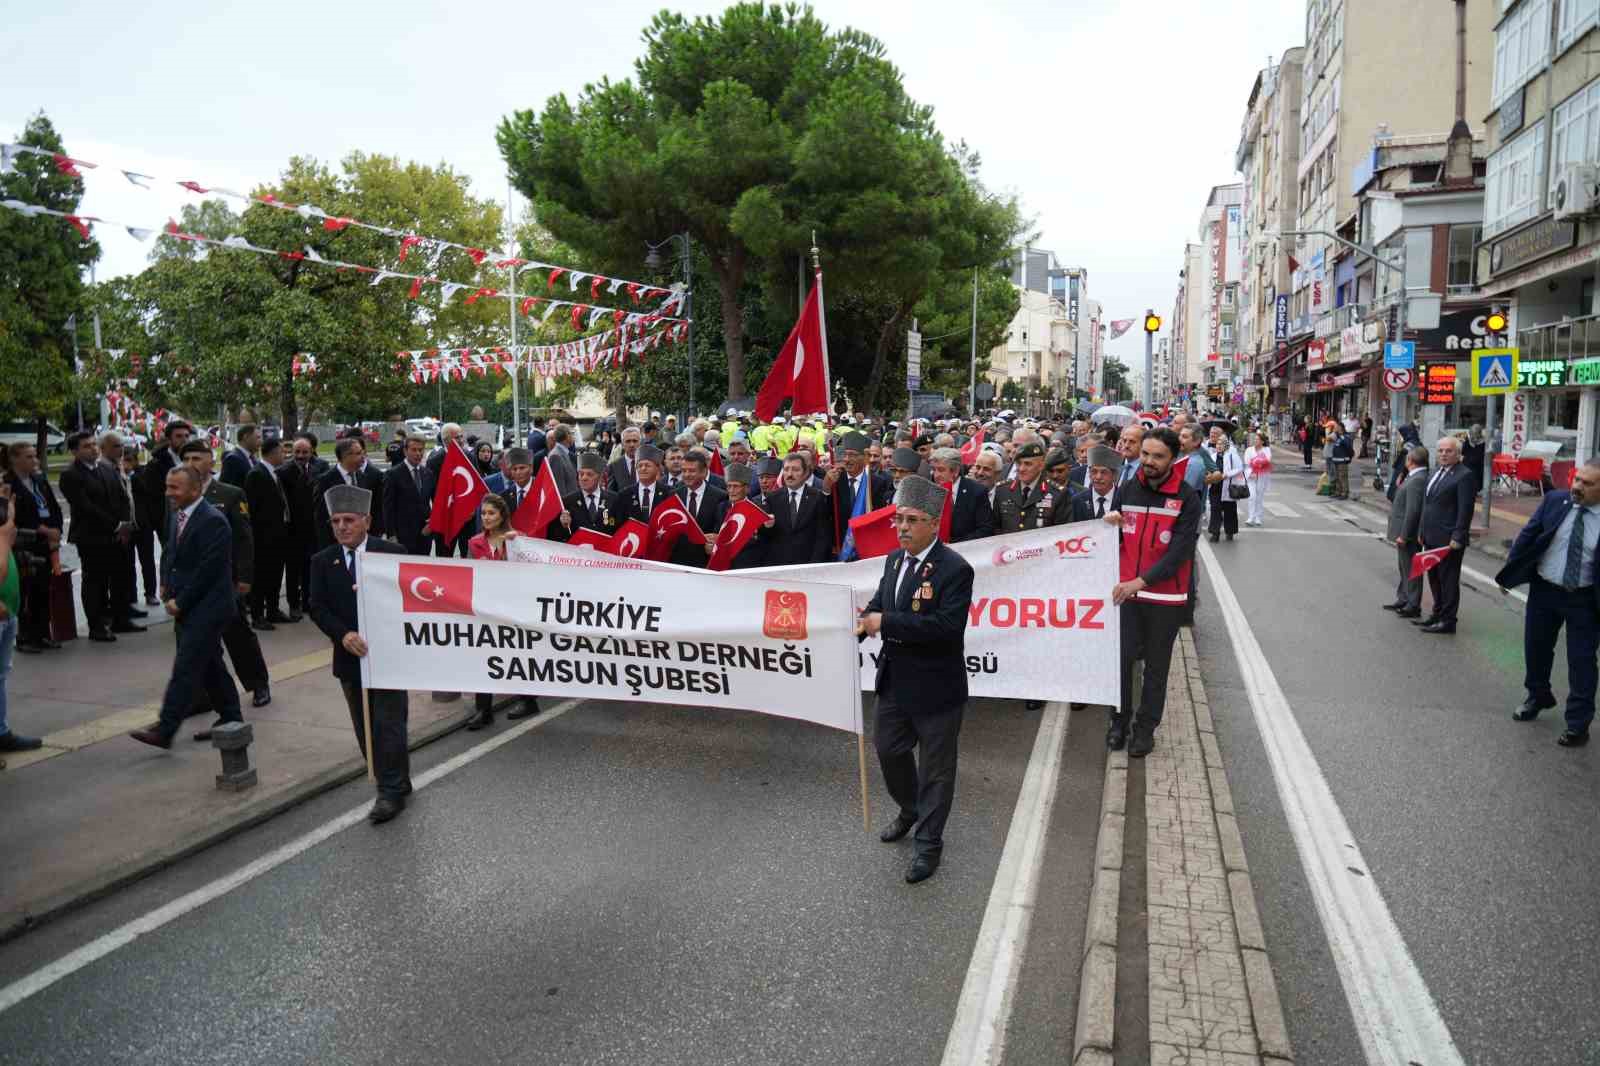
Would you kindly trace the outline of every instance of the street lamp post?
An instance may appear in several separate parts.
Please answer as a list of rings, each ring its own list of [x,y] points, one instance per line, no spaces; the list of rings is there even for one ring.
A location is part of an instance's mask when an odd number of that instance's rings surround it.
[[[647,243],[646,267],[652,271],[659,269],[662,264],[659,249],[675,242],[681,242],[680,259],[684,274],[683,290],[684,296],[680,312],[687,322],[688,376],[688,409],[683,418],[685,429],[690,420],[696,416],[695,383],[695,361],[693,343],[693,320],[691,311],[692,293],[692,249],[688,232],[681,232],[654,243]]]

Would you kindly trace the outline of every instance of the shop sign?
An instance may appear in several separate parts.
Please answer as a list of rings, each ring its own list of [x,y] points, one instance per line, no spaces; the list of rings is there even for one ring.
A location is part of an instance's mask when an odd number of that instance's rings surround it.
[[[1421,402],[1425,404],[1447,404],[1454,402],[1456,385],[1456,366],[1452,363],[1431,363],[1424,367],[1421,390]]]
[[[1319,370],[1324,366],[1326,350],[1326,344],[1324,340],[1317,339],[1309,342],[1306,351],[1306,367],[1308,371]]]
[[[1501,104],[1498,110],[1499,136],[1502,143],[1510,136],[1522,128],[1524,121],[1524,90],[1519,88]]]
[[[1357,385],[1360,371],[1351,371],[1336,376],[1333,383],[1335,388],[1352,386]]]
[[[1492,346],[1499,338],[1490,334],[1486,324],[1489,310],[1485,305],[1469,309],[1450,312],[1441,315],[1438,329],[1417,330],[1419,348],[1428,351],[1454,351],[1479,349]]]
[[[1384,327],[1382,321],[1378,319],[1372,319],[1363,323],[1361,329],[1360,353],[1364,356],[1375,354],[1381,349],[1384,339]]]
[[[1527,442],[1528,418],[1528,399],[1524,393],[1519,392],[1508,395],[1508,417],[1510,445],[1509,451],[1514,455],[1520,453]]]
[[[1517,386],[1522,389],[1535,388],[1552,388],[1563,387],[1567,384],[1568,364],[1564,359],[1534,359],[1532,360],[1519,360],[1517,366]]]
[[[1352,326],[1342,329],[1340,339],[1340,362],[1351,362],[1357,360],[1361,353],[1361,330],[1359,326]]]
[[[1600,385],[1600,357],[1592,357],[1572,361],[1568,366],[1568,384],[1577,385],[1591,386]]]
[[[1289,335],[1290,311],[1290,297],[1286,294],[1281,294],[1276,297],[1275,310],[1275,339],[1281,341],[1286,339]]]
[[[1548,218],[1494,243],[1491,252],[1491,273],[1496,275],[1573,246],[1577,236],[1576,224],[1571,221]]]
[[[1338,377],[1330,372],[1324,372],[1317,375],[1314,380],[1315,389],[1320,392],[1334,390],[1338,385]]]

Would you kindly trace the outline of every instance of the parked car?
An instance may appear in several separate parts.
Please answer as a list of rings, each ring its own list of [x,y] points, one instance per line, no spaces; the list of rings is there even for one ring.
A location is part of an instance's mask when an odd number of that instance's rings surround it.
[[[7,445],[18,442],[34,443],[37,439],[37,427],[35,422],[15,421],[0,422],[0,444]],[[46,447],[49,452],[64,452],[66,435],[61,429],[52,424],[46,423]]]

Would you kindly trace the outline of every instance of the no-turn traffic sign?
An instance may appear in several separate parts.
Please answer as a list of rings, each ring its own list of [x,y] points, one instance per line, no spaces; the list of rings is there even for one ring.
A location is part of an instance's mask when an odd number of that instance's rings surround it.
[[[1414,378],[1414,371],[1407,369],[1389,369],[1384,371],[1383,378],[1384,385],[1390,392],[1404,392],[1412,386]]]

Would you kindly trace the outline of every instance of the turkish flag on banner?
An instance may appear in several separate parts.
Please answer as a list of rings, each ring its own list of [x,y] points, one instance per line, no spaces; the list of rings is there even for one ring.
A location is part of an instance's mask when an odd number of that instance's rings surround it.
[[[402,612],[447,613],[473,615],[473,568],[466,566],[410,563],[399,563],[399,578]]]
[[[961,461],[963,465],[970,467],[976,460],[981,451],[985,436],[985,431],[981,428],[961,449]]]
[[[452,439],[446,446],[446,453],[439,472],[428,524],[428,528],[451,542],[475,517],[481,500],[488,492],[485,482],[457,440]]]
[[[768,422],[775,416],[785,399],[793,399],[791,415],[827,413],[830,380],[822,294],[822,275],[819,271],[796,324],[758,392],[755,413],[758,420]]]
[[[605,553],[612,553],[613,541],[613,536],[600,533],[593,529],[585,527],[574,529],[567,543],[582,547],[586,546]]]
[[[681,498],[675,495],[666,495],[656,507],[650,520],[651,545],[650,558],[664,562],[677,539],[687,534],[694,543],[706,544],[705,535]]]
[[[1416,579],[1443,562],[1448,556],[1452,549],[1448,545],[1438,548],[1419,551],[1413,557],[1410,568],[1409,575],[1410,579]]]
[[[611,539],[610,553],[621,557],[636,558],[644,555],[650,541],[651,532],[649,527],[637,519],[630,518],[617,530]]]
[[[853,535],[857,556],[862,559],[885,556],[900,545],[892,523],[895,507],[892,503],[849,520],[849,527]]]
[[[950,535],[954,494],[954,486],[941,484],[938,486],[945,490],[946,494],[939,523],[939,539],[946,544],[950,544]]]
[[[559,489],[549,462],[542,462],[529,491],[511,519],[512,526],[520,532],[530,536],[544,538],[551,521],[559,517],[564,509]]]
[[[758,532],[769,517],[768,513],[752,500],[746,498],[731,508],[717,535],[717,539],[708,562],[708,569],[712,571],[726,571],[743,549]]]

